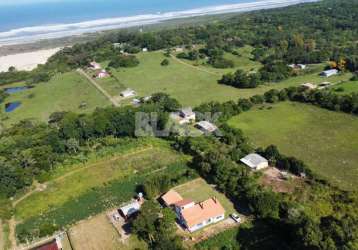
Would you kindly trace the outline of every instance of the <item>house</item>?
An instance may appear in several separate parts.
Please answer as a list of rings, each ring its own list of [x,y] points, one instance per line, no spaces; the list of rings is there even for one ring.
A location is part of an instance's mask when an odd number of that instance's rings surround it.
[[[196,115],[192,110],[192,108],[188,107],[190,108],[184,108],[179,111],[179,113],[180,117],[184,119],[184,120],[189,122],[194,121],[195,121],[196,117]]]
[[[258,154],[254,153],[250,154],[239,160],[243,163],[249,167],[253,170],[258,170],[266,168],[269,166],[268,161],[268,160]]]
[[[59,237],[55,237],[57,238],[53,240],[42,245],[31,249],[32,250],[61,250],[63,249],[62,245],[61,240]]]
[[[139,202],[136,200],[124,206],[119,208],[119,213],[126,219],[130,218],[130,217],[138,212],[139,212],[141,206]]]
[[[184,48],[180,47],[176,47],[175,50],[175,52],[179,52],[177,53],[182,52],[184,51]]]
[[[136,96],[136,92],[134,90],[130,89],[127,89],[123,91],[120,93],[121,98],[122,97],[127,98],[131,97]]]
[[[197,128],[205,133],[212,133],[217,130],[217,127],[213,124],[207,121],[201,121],[196,124],[196,126]]]
[[[317,88],[317,85],[315,85],[311,83],[305,83],[300,85],[302,86],[302,87],[309,90],[313,90]]]
[[[96,78],[101,78],[99,79],[109,77],[109,73],[105,70],[102,70],[97,73],[96,74]]]
[[[303,70],[307,68],[307,66],[303,64],[297,64],[297,66],[298,68]]]
[[[132,103],[132,105],[136,106],[140,106],[142,102],[140,101],[142,100],[136,98],[134,99],[133,99],[131,103]]]
[[[335,75],[336,75],[340,72],[336,69],[329,69],[331,70],[326,70],[321,73],[320,75],[324,77],[329,77]]]
[[[101,65],[94,61],[92,62],[90,62],[90,68],[95,69],[93,70],[97,70],[101,69]]]
[[[148,52],[148,48],[144,48],[143,47],[142,52]]]
[[[173,120],[177,122],[181,125],[193,122],[195,122],[196,116],[196,115],[192,110],[192,108],[188,107],[190,108],[184,108],[178,111],[179,112],[174,112],[170,114],[170,116]]]
[[[180,222],[189,232],[193,232],[198,230],[206,226],[220,221],[225,218],[225,210],[217,199],[214,197],[195,204],[194,202],[189,199],[183,200],[175,204],[175,211]]]
[[[139,212],[140,208],[143,203],[143,194],[141,193],[139,193],[137,198],[131,202],[123,206],[118,209],[119,212],[126,220],[130,218],[130,217],[138,212]]]
[[[218,198],[214,197],[198,203],[196,203],[191,199],[183,199],[180,194],[173,190],[170,190],[160,198],[166,206],[174,208],[177,217],[181,225],[185,227],[189,232],[193,232],[202,228],[210,224],[218,222],[225,218],[225,210],[217,199]]]
[[[306,69],[307,66],[303,64],[291,64],[287,66],[291,67],[289,68],[295,69],[299,69],[303,70]]]
[[[113,47],[116,48],[121,48],[122,47],[121,43],[113,43]]]
[[[145,102],[149,101],[152,97],[153,96],[147,96],[143,98],[144,103]]]
[[[193,122],[195,122],[196,116],[196,115],[192,110],[192,108],[188,107],[190,108],[184,108],[180,110],[178,114],[178,118],[179,124],[185,124]]]
[[[165,206],[169,207],[182,200],[184,199],[180,196],[180,194],[173,190],[171,190],[169,191],[161,197],[161,199],[163,202]]]

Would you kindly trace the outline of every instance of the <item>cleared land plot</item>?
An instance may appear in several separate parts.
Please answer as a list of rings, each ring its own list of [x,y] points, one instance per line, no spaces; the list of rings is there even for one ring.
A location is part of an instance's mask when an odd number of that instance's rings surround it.
[[[260,183],[276,192],[283,193],[291,193],[300,188],[302,188],[304,179],[298,177],[288,173],[287,173],[285,177],[280,170],[276,168],[272,167],[268,168],[263,171],[263,175],[260,179]]]
[[[169,164],[180,160],[180,156],[169,149],[163,148],[148,147],[146,148],[140,148],[136,151],[115,156],[111,159],[97,162],[92,164],[88,167],[81,168],[77,171],[70,172],[63,176],[48,183],[47,187],[44,191],[35,193],[22,200],[16,207],[16,218],[24,220],[60,206],[70,200],[74,199],[89,190],[95,188],[102,187],[108,182],[114,180],[119,180],[124,179],[135,174],[162,168]]]
[[[110,223],[104,213],[99,215],[94,217],[87,220],[81,222],[76,225],[69,230],[69,235],[73,246],[75,250],[103,250],[132,249],[145,249],[147,248],[145,243],[138,240],[135,236],[131,236],[126,242],[127,243],[122,243],[119,235],[112,225]]]
[[[251,55],[251,51],[254,49],[250,46],[246,46],[235,51],[239,53],[239,55],[234,55],[231,53],[227,53],[227,51],[224,55],[224,58],[231,60],[234,62],[234,68],[230,68],[222,69],[214,68],[212,65],[208,64],[206,59],[200,59],[196,61],[184,60],[187,63],[198,66],[199,68],[203,68],[210,71],[210,72],[214,72],[220,74],[232,72],[238,69],[241,69],[245,71],[257,70],[262,66],[261,63],[252,60],[253,56]]]
[[[21,106],[12,112],[4,114],[5,118],[4,123],[8,125],[15,123],[23,119],[36,119],[42,121],[47,121],[49,116],[54,112],[63,111],[86,112],[92,111],[97,107],[102,107],[109,106],[110,102],[104,97],[89,83],[75,72],[57,75],[47,83],[41,83],[30,89],[17,93],[11,94],[1,106],[2,113],[4,113],[4,104],[10,102],[17,101],[21,101]],[[81,104],[86,104],[81,108]]]
[[[347,94],[355,92],[358,92],[358,81],[348,81],[346,82],[345,82],[338,84],[331,88],[332,90],[333,91],[338,94]],[[343,88],[343,91],[334,91],[338,89],[339,88]]]
[[[249,97],[258,94],[262,94],[270,89],[275,88],[279,89],[291,86],[296,86],[306,82],[320,83],[326,80],[318,75],[319,71],[297,77],[293,77],[280,83],[264,85],[254,89],[237,89],[229,86],[221,85],[217,83],[222,74],[214,74],[203,71],[202,68],[206,69],[210,71],[215,70],[210,66],[201,67],[198,69],[191,65],[183,64],[172,58],[167,58],[171,63],[167,66],[161,66],[160,63],[166,58],[162,52],[158,51],[156,52],[140,53],[136,55],[141,63],[137,67],[115,70],[113,70],[113,74],[119,79],[120,84],[136,91],[139,96],[146,96],[156,92],[165,92],[176,98],[184,105],[189,105],[193,106],[210,101],[217,101],[221,102],[231,100],[235,100],[241,97]],[[333,77],[328,79],[333,83],[348,80],[351,75],[347,74]],[[108,88],[107,91],[117,93],[118,89]],[[230,72],[236,70],[231,68]],[[106,89],[106,84],[102,86]]]
[[[17,237],[23,236],[27,237],[31,235],[36,236],[40,230],[42,230],[50,224],[62,228],[76,223],[85,219],[90,218],[110,209],[117,207],[131,199],[138,191],[138,185],[142,184],[148,177],[160,174],[166,174],[180,176],[182,177],[180,183],[187,181],[193,178],[195,176],[185,176],[188,170],[186,162],[180,161],[171,164],[163,168],[153,170],[142,173],[133,174],[125,178],[113,180],[102,186],[91,188],[79,196],[75,197],[56,207],[52,207],[42,213],[22,221],[16,225],[16,229]]]
[[[274,105],[270,107],[258,108],[235,117],[228,122],[231,126],[242,129],[256,147],[264,147],[272,144],[277,145],[281,152],[289,156],[294,156],[306,162],[314,171],[328,180],[342,188],[350,190],[357,189],[356,184],[358,180],[358,169],[357,165],[358,159],[358,117],[347,114],[329,111],[315,106],[305,104],[284,102]]]
[[[225,209],[226,211],[226,217],[230,214],[236,211],[232,202],[223,194],[217,191],[204,180],[201,178],[197,179],[189,182],[174,188],[183,198],[189,198],[196,202],[204,201],[205,200],[214,197],[216,197],[220,202]]]

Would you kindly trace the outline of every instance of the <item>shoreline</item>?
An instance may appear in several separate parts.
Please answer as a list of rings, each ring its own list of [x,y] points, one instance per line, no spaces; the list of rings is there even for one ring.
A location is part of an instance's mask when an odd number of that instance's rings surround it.
[[[55,39],[74,36],[78,36],[103,31],[127,28],[144,26],[163,23],[170,20],[221,14],[248,12],[258,10],[279,8],[294,5],[320,1],[318,0],[276,0],[264,1],[260,0],[255,2],[232,4],[207,7],[181,11],[142,15],[122,17],[101,19],[76,23],[48,25],[28,27],[19,28],[4,32],[0,32],[0,47],[3,46],[24,44],[36,42],[47,39]]]
[[[18,70],[24,70],[28,71],[32,70],[36,68],[38,64],[43,64],[47,62],[48,58],[55,54],[57,52],[63,48],[59,47],[58,48],[48,49],[44,49],[31,52],[20,53],[11,55],[3,56],[0,57],[0,72],[7,72],[9,67],[13,66]]]

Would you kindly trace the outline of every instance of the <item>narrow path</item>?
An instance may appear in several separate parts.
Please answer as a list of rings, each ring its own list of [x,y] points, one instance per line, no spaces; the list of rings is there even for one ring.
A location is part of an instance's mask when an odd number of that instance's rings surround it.
[[[9,238],[11,245],[11,249],[17,249],[16,232],[15,233],[16,227],[16,221],[14,215],[13,215],[11,219],[8,221],[9,225]]]
[[[14,201],[12,203],[13,208],[15,208],[18,203],[19,203],[33,194],[44,190],[44,187],[47,187],[49,183],[61,180],[67,177],[85,169],[93,167],[99,164],[103,164],[103,162],[108,162],[115,161],[119,159],[126,158],[131,156],[137,154],[153,149],[152,145],[149,146],[136,151],[114,157],[107,160],[102,160],[102,161],[90,164],[83,167],[77,168],[76,169],[65,174],[55,179],[49,181],[42,184],[36,184],[36,188],[25,194],[25,195]],[[9,239],[11,243],[11,249],[17,249],[16,232],[16,227],[17,221],[16,223],[15,215],[13,215],[9,221]]]
[[[77,72],[83,76],[96,88],[116,107],[119,107],[120,105],[108,92],[104,89],[90,76],[84,71],[81,69],[77,69]]]
[[[0,249],[5,249],[5,239],[3,227],[3,223],[6,223],[1,221],[3,220],[0,219]]]
[[[170,55],[172,59],[179,63],[196,70],[207,73],[213,75],[217,76],[221,76],[221,74],[219,73],[214,72],[201,68],[197,66],[194,66],[179,59],[173,55],[172,54]]]

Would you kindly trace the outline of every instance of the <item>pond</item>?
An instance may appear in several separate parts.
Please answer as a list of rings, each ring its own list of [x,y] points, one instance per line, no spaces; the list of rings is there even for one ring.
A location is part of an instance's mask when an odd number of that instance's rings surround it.
[[[21,87],[17,87],[5,88],[5,92],[8,94],[11,94],[23,91],[28,89],[31,87],[25,86],[19,86]]]
[[[21,102],[16,101],[18,102],[13,102],[5,104],[5,112],[7,112],[8,113],[13,111],[18,108],[21,104]]]

